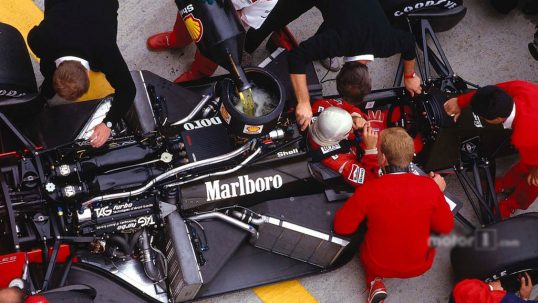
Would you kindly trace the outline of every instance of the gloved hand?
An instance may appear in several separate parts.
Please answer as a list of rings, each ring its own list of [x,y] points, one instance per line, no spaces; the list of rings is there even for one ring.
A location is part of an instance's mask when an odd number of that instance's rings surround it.
[[[375,131],[379,132],[385,129],[385,118],[382,111],[380,110],[372,111],[374,110],[368,110],[366,120],[368,121],[370,125]]]

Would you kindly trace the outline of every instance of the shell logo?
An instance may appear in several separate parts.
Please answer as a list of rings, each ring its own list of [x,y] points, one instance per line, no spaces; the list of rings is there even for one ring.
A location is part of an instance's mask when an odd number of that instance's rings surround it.
[[[231,119],[231,115],[228,112],[224,106],[224,104],[221,104],[220,111],[222,117],[228,125],[229,124],[230,124]]]
[[[244,134],[261,134],[261,133],[263,129],[263,125],[245,125],[243,131]]]
[[[196,18],[191,14],[189,14],[183,18],[186,27],[192,39],[196,43],[200,41],[203,35],[203,25],[200,19]]]

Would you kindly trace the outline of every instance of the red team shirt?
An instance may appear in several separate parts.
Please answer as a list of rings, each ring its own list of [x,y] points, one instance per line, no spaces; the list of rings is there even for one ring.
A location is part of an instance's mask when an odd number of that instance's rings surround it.
[[[506,91],[513,98],[516,110],[515,117],[512,126],[513,131],[512,136],[512,142],[519,152],[521,158],[521,162],[526,165],[538,167],[538,85],[529,82],[516,80],[497,84],[495,85]],[[473,91],[458,97],[458,103],[461,108],[469,106],[471,99],[474,95],[476,91]]]
[[[452,214],[443,194],[436,183],[429,177],[415,175],[411,173],[385,175],[356,189],[354,194],[335,215],[334,224],[335,232],[341,234],[350,234],[354,232],[362,221],[366,219],[367,231],[360,248],[360,257],[367,274],[367,280],[374,277],[397,278],[406,278],[421,275],[431,267],[435,254],[435,249],[429,246],[430,233],[447,234],[452,230],[454,222]]]

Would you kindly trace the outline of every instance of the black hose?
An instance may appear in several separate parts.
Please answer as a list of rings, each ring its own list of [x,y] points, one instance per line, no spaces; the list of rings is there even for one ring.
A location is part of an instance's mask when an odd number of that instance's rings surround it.
[[[145,272],[148,278],[157,283],[161,282],[163,280],[159,271],[155,264],[153,262],[153,256],[147,231],[144,228],[141,235],[139,238],[139,247],[141,250],[142,261]]]
[[[131,249],[130,244],[124,237],[117,235],[110,237],[107,242],[109,242],[109,241],[118,245],[121,250],[127,255],[132,255],[133,250]]]
[[[129,242],[129,247],[131,251],[134,251],[134,249],[136,245],[138,242],[138,240],[143,231],[143,229],[139,229],[141,230],[136,231],[131,238]]]

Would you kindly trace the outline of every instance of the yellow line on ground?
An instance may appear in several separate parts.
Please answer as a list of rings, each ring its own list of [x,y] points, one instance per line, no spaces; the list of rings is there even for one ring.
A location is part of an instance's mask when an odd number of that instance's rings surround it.
[[[253,291],[259,298],[259,299],[265,303],[316,303],[318,302],[298,280],[292,280],[288,281],[279,283],[261,287],[254,288]]]
[[[12,25],[20,31],[25,40],[25,42],[29,31],[35,26],[39,24],[43,18],[43,12],[35,4],[32,0],[0,0],[0,22]],[[114,92],[114,91],[102,73],[90,72],[90,88],[88,92],[78,100],[83,101],[96,99],[104,97]],[[33,58],[37,60],[39,59],[32,53]]]
[[[9,24],[18,29],[21,33],[25,40],[29,31],[43,19],[43,12],[30,0],[2,0],[0,3],[0,22]],[[32,55],[36,58],[33,52]]]

